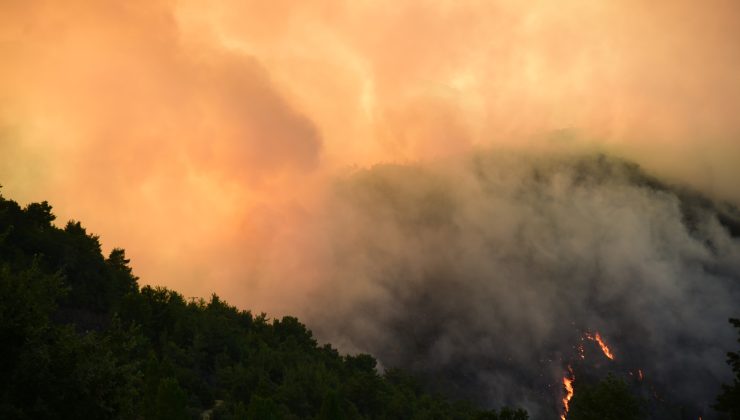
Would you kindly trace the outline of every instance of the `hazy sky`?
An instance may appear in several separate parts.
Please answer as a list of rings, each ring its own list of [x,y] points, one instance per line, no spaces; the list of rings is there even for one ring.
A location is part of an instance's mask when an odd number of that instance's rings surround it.
[[[298,257],[320,245],[322,235],[311,226],[327,190],[339,176],[374,163],[443,159],[479,147],[532,150],[594,148],[628,157],[670,180],[688,183],[712,195],[740,203],[740,43],[740,7],[736,1],[576,1],[281,1],[64,1],[0,0],[0,180],[4,195],[22,202],[49,199],[61,221],[75,218],[101,237],[105,248],[125,247],[142,282],[172,286],[188,296],[217,292],[238,305],[282,312],[291,306],[283,286],[311,282],[323,270]]]

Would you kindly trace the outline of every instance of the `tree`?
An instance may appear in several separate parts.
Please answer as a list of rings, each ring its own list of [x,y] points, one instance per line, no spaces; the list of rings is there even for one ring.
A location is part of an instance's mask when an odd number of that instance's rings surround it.
[[[325,395],[318,418],[321,420],[341,420],[346,417],[342,415],[342,411],[340,406],[341,402],[339,397],[336,392],[330,391]]]
[[[528,420],[529,417],[526,411],[522,409],[513,409],[505,407],[500,410],[499,416],[499,420]]]
[[[576,388],[574,396],[570,403],[569,420],[635,420],[644,418],[643,402],[631,392],[625,381],[610,374],[603,380],[593,386],[585,386]]]
[[[740,419],[740,351],[736,352],[727,352],[727,362],[731,367],[735,375],[732,385],[723,384],[722,389],[722,393],[718,396],[715,408],[721,412],[728,413],[733,420]],[[740,319],[730,319],[729,322],[740,332]],[[740,342],[740,337],[737,341]]]
[[[453,402],[425,391],[425,384],[401,370],[388,369],[383,375],[378,373],[376,360],[370,355],[343,356],[328,344],[319,347],[311,331],[294,316],[275,320],[235,308],[213,295],[210,301],[186,298],[167,288],[147,286],[140,288],[123,249],[113,249],[107,258],[103,257],[99,238],[87,232],[79,222],[70,222],[63,228],[55,227],[49,203],[32,203],[24,208],[0,196],[0,373],[0,419],[82,419],[171,419],[192,418],[214,406],[214,399],[224,401],[212,410],[213,419],[392,419],[397,418],[523,420],[522,412],[484,411],[467,402]]]
[[[185,393],[179,385],[176,379],[172,378],[165,378],[159,381],[153,418],[160,420],[178,420],[187,418],[186,403],[187,405],[187,397]]]
[[[281,418],[277,404],[271,398],[263,398],[255,394],[251,399],[247,413],[247,419],[264,420],[276,420]]]
[[[32,221],[36,222],[39,226],[44,227],[48,226],[56,218],[52,213],[52,208],[47,201],[44,201],[40,203],[32,203],[27,206],[25,210],[26,214],[28,214]]]

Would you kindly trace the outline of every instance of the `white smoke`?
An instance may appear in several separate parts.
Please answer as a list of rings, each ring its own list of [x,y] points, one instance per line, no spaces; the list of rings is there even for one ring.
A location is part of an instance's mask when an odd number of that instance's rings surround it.
[[[625,161],[601,156],[543,156],[482,152],[468,158],[431,164],[379,166],[354,174],[340,181],[322,219],[328,249],[323,252],[328,279],[318,292],[307,320],[323,337],[339,344],[344,350],[370,352],[385,366],[409,368],[429,378],[440,390],[477,399],[489,405],[509,404],[526,407],[535,418],[554,417],[563,367],[573,356],[583,330],[599,330],[612,347],[617,359],[608,368],[619,372],[642,367],[661,399],[688,405],[695,413],[707,412],[729,371],[724,362],[725,352],[733,348],[734,338],[726,319],[737,315],[740,298],[740,250],[738,212],[685,189],[665,185]]]

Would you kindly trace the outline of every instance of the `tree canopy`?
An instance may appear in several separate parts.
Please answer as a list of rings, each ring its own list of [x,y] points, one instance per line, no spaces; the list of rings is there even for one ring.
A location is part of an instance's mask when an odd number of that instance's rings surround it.
[[[728,358],[727,362],[730,366],[734,374],[733,382],[729,385],[725,384],[722,388],[722,392],[718,397],[716,407],[718,411],[729,414],[731,419],[740,419],[740,351],[736,352],[728,352]],[[740,319],[729,319],[730,323],[737,329],[740,335]],[[740,337],[737,341],[740,342]]]
[[[186,300],[180,293],[162,287],[140,287],[123,250],[115,249],[105,258],[98,237],[89,234],[79,222],[68,222],[64,228],[55,227],[51,206],[44,201],[23,207],[0,196],[0,348],[0,419],[195,419],[208,410],[212,419],[455,419],[523,420],[528,418],[524,410],[484,410],[464,401],[454,401],[424,392],[425,387],[409,374],[392,368],[380,374],[371,355],[343,355],[329,345],[319,345],[310,331],[294,317],[273,319],[235,308],[214,295],[209,299]]]
[[[612,375],[609,375],[595,385],[579,387],[570,404],[570,410],[568,414],[568,420],[636,420],[645,418],[643,403],[629,388],[625,381]]]

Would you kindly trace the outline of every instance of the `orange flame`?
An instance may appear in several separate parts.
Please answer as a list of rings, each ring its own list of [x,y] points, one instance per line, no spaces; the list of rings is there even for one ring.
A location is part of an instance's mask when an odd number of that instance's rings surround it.
[[[584,334],[586,338],[587,338],[598,343],[601,349],[605,356],[611,360],[614,360],[614,356],[611,351],[598,332],[597,331],[594,335],[587,333]]]
[[[574,394],[574,389],[572,384],[575,378],[571,366],[568,366],[568,370],[570,374],[570,377],[567,375],[563,377],[563,384],[566,394],[563,398],[562,402],[563,402],[564,411],[559,418],[562,420],[566,420],[566,417],[569,410],[569,405],[570,401]]]
[[[643,373],[641,369],[638,369],[639,380],[642,381],[643,379]]]
[[[615,358],[614,357],[609,348],[606,344],[602,339],[598,331],[595,335],[595,340],[597,341],[603,352],[609,359],[613,360]]]
[[[568,373],[563,377],[562,381],[565,392],[565,394],[562,400],[563,408],[563,412],[560,416],[560,420],[565,420],[569,411],[569,405],[574,393],[573,383],[575,379],[575,375],[570,365],[568,365]],[[593,334],[589,332],[585,332],[581,338],[581,342],[586,339],[597,342],[605,356],[611,360],[614,360],[614,356],[607,344],[604,341],[598,331]],[[580,358],[585,360],[584,348],[582,343],[577,346],[577,347]],[[642,371],[638,370],[640,380],[642,380]]]

